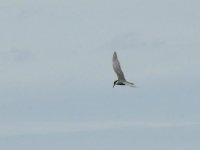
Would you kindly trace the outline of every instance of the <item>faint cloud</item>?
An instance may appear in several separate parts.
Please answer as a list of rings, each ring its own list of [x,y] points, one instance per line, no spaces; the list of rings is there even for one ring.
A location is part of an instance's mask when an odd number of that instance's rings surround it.
[[[149,47],[158,47],[162,46],[166,44],[167,43],[163,41],[158,39],[156,41],[155,37],[154,40],[149,39],[141,36],[140,34],[134,33],[125,33],[120,35],[119,35],[114,38],[109,42],[107,44],[109,47],[113,49],[113,48],[118,49],[130,49],[134,48]]]
[[[23,62],[29,60],[33,57],[33,53],[30,50],[18,49],[13,48],[13,49],[6,50],[2,51],[0,51],[0,55],[1,61],[6,62]]]
[[[53,122],[30,122],[14,123],[16,122],[8,123],[1,123],[0,126],[0,136],[9,136],[30,135],[47,134],[64,133],[70,133],[85,132],[89,132],[96,131],[120,129],[127,128],[172,128],[193,127],[200,127],[200,123],[198,122],[145,122],[125,121],[107,121],[103,122]]]

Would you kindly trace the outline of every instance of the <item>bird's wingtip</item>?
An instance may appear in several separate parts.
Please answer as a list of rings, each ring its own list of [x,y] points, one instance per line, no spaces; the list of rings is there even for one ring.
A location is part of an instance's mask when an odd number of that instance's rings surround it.
[[[117,56],[116,50],[115,52],[114,50],[113,56]]]

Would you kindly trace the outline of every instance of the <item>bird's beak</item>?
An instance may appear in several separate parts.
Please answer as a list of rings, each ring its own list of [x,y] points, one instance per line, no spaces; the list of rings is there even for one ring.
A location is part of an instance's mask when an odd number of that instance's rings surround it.
[[[115,85],[116,84],[113,84],[113,89]]]

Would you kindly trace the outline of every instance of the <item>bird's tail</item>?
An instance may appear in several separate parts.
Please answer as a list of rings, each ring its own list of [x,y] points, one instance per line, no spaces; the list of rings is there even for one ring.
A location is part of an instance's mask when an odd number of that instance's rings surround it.
[[[135,87],[137,86],[133,83],[126,81],[126,83],[125,84],[131,87]]]

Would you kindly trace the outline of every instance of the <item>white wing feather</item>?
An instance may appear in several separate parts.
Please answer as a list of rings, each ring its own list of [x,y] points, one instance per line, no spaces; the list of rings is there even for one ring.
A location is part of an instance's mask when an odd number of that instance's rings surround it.
[[[115,52],[114,51],[112,62],[113,68],[118,77],[118,80],[123,81],[124,80],[125,82],[125,78],[121,68],[120,63],[117,57],[117,53]]]

